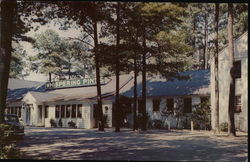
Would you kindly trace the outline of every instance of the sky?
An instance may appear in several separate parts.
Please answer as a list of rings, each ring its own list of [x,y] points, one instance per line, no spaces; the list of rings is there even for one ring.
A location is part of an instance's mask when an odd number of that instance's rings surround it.
[[[59,30],[59,26],[57,25],[52,24],[48,24],[48,25],[39,26],[41,27],[36,31],[32,30],[26,33],[25,35],[33,37],[36,33],[39,34],[42,32],[43,32],[48,29],[51,29],[55,31],[60,35],[58,36],[65,37],[78,37],[79,33],[80,34],[79,30],[72,28],[68,30]],[[30,75],[24,78],[25,80],[38,81],[46,82],[48,78],[49,77],[42,74],[33,72],[30,71]],[[25,49],[26,51],[28,56],[33,56],[37,54],[37,51],[34,49],[33,49],[31,44],[23,41],[19,43],[23,46],[24,51]]]

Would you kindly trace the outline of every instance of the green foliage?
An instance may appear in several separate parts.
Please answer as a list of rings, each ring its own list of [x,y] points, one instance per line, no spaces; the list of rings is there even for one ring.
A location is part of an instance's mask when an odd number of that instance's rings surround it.
[[[16,145],[14,144],[8,144],[6,145],[1,145],[0,150],[0,159],[18,159],[20,158],[20,154],[19,150],[16,149]]]
[[[107,115],[103,115],[103,122],[105,127],[107,128],[108,126],[108,116]]]
[[[157,119],[156,119],[152,121],[153,123],[152,124],[154,128],[162,128],[162,121]]]
[[[0,159],[16,159],[20,158],[20,154],[19,150],[16,149],[14,144],[10,144],[9,141],[9,139],[5,135],[5,131],[7,131],[13,129],[13,127],[9,125],[4,124],[0,124]]]
[[[219,127],[221,131],[227,132],[228,130],[228,123],[226,122],[224,122],[220,124]]]
[[[211,116],[210,103],[208,102],[203,102],[199,104],[194,106],[194,110],[192,112],[191,119],[193,120],[194,124],[194,129],[203,129],[210,130],[211,128]]]
[[[58,122],[59,127],[63,128],[62,127],[62,119],[60,118]]]
[[[12,46],[13,50],[11,56],[10,70],[9,74],[11,78],[15,78],[22,79],[26,76],[29,74],[25,68],[27,68],[27,64],[26,64],[25,60],[27,56],[27,54],[26,52],[20,44],[12,42],[13,48]]]
[[[146,116],[145,117],[141,114],[143,113],[138,113],[137,117],[136,118],[137,124],[137,128],[142,128],[142,125],[144,122],[148,124],[149,122],[149,116],[146,112]]]
[[[182,123],[182,127],[185,129],[190,129],[191,127],[191,119],[190,115],[186,114],[183,114],[181,122]]]
[[[51,127],[56,127],[57,126],[55,120],[54,119],[50,119],[50,123]]]
[[[58,77],[59,80],[66,79],[67,74],[69,78],[72,76],[79,77],[83,75],[83,71],[85,75],[86,74],[85,70],[86,68],[82,66],[82,64],[86,65],[90,65],[90,55],[85,52],[87,47],[78,42],[66,40],[59,37],[58,33],[52,30],[47,30],[40,34],[36,34],[35,37],[33,47],[39,51],[38,55],[34,56],[30,56],[29,59],[32,63],[31,70],[40,72],[47,75],[50,74],[54,74],[54,77]],[[82,68],[84,70],[78,70]],[[64,71],[67,70],[67,72]]]
[[[33,68],[31,69],[39,71],[47,75],[50,73],[58,73],[62,68],[63,61],[61,56],[62,54],[62,41],[58,34],[55,31],[51,30],[46,30],[46,31],[40,34],[36,34],[35,37],[35,42],[33,43],[33,47],[39,51],[38,55],[30,58],[33,62],[31,63],[36,65],[31,67]]]
[[[69,121],[68,124],[69,127],[72,128],[77,128],[76,125],[76,123],[72,121]]]

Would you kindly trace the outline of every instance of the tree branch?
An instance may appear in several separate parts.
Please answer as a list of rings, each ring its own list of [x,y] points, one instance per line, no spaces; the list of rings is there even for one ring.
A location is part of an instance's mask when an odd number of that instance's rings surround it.
[[[83,39],[69,37],[66,39],[71,40],[76,40],[86,44],[94,48],[94,46],[88,42],[81,40]]]

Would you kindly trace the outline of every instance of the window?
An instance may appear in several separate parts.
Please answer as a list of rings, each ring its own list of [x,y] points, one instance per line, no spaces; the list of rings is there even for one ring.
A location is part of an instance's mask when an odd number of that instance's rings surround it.
[[[234,75],[233,73],[234,78],[241,78],[241,61],[235,61],[233,62],[234,70]]]
[[[234,100],[235,99],[234,101],[235,113],[240,113],[241,111],[241,96],[235,96]]]
[[[96,118],[97,118],[98,114],[98,108],[97,104],[94,104],[93,107],[94,108],[93,113],[93,117]]]
[[[153,111],[159,111],[160,107],[159,109],[160,105],[160,100],[158,99],[153,99]]]
[[[31,115],[31,109],[33,109],[33,104],[29,104],[27,105],[26,114],[26,120],[30,121],[31,117],[30,119]]]
[[[7,114],[10,114],[10,107],[7,107]]]
[[[192,111],[192,109],[191,98],[184,98],[184,113],[191,113]]]
[[[167,98],[167,111],[169,111],[173,112],[174,108],[174,99],[173,98],[169,98],[168,100]]]
[[[72,107],[72,112],[71,116],[72,118],[76,118],[76,104],[73,104]]]
[[[42,119],[42,105],[38,105],[38,114],[40,119]]]
[[[143,104],[142,99],[139,99],[138,102],[138,112],[141,113],[143,112]]]
[[[21,116],[22,107],[18,107],[18,117],[22,117]]]
[[[18,107],[15,107],[14,110],[14,114],[17,115]]]
[[[56,119],[57,118],[59,118],[60,112],[60,105],[56,105],[55,110]]]
[[[14,114],[14,107],[11,107],[11,112],[9,113]]]
[[[61,118],[65,118],[65,105],[61,105]]]
[[[71,106],[70,105],[66,105],[66,118],[70,118],[70,112]]]
[[[79,104],[77,106],[77,118],[82,118],[82,106],[83,105]]]
[[[47,104],[45,107],[45,118],[48,118],[49,114],[49,106]]]
[[[126,103],[125,111],[126,109],[126,113],[132,113],[132,108],[131,103],[127,104]]]
[[[106,106],[104,107],[105,111],[105,114],[109,113],[108,112],[108,107]]]

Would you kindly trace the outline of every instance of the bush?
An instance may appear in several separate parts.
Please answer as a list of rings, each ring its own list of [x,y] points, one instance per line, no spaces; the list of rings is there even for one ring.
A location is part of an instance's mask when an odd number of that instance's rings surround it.
[[[163,124],[161,120],[155,119],[153,121],[153,128],[159,128],[157,129],[164,128],[162,126]]]
[[[9,145],[5,145],[1,146],[0,151],[0,159],[19,159],[20,157],[20,152],[16,149],[14,144],[7,144]]]
[[[224,122],[220,124],[219,127],[221,131],[227,132],[228,130],[228,123],[226,122]]]
[[[56,127],[56,123],[54,119],[50,119],[51,128],[52,127]]]
[[[6,135],[5,131],[7,130],[11,130],[12,128],[12,126],[4,124],[0,124],[0,159],[18,159],[20,156],[20,154],[18,150],[16,149],[14,144],[9,144],[10,140]]]
[[[185,115],[183,121],[182,119],[182,124],[184,129],[191,129],[191,117],[190,117],[187,115]]]
[[[60,118],[58,122],[59,127],[63,128],[62,127],[62,119]]]
[[[69,121],[68,124],[69,127],[72,128],[77,128],[76,125],[77,124],[72,121]]]
[[[104,127],[107,128],[108,126],[108,116],[107,115],[103,115],[103,117]]]
[[[210,106],[209,102],[205,102],[201,103],[195,106],[195,110],[192,112],[191,119],[193,120],[194,124],[194,129],[202,129],[211,130],[211,115]],[[189,123],[190,125],[190,122]]]

